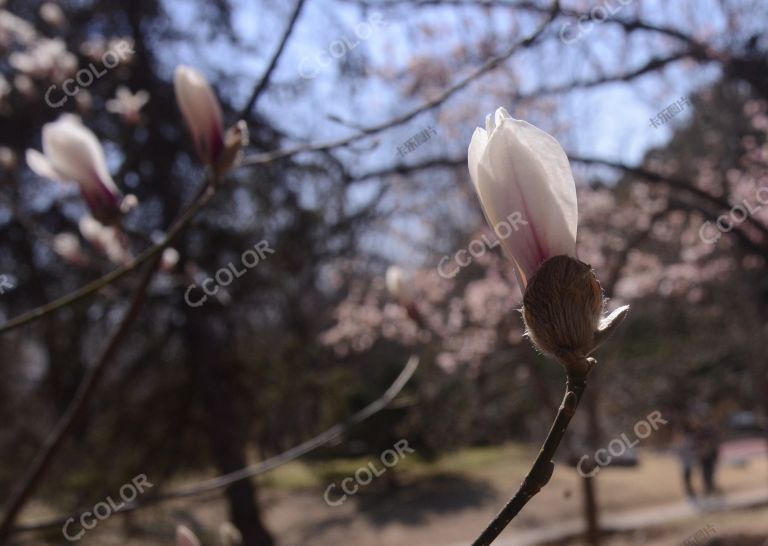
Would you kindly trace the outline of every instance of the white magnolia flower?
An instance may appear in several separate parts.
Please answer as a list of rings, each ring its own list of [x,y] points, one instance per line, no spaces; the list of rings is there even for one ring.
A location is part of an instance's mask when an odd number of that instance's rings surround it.
[[[523,289],[544,261],[556,255],[576,256],[575,247],[578,215],[575,184],[568,160],[563,149],[551,135],[524,121],[512,118],[504,108],[500,108],[486,118],[486,129],[477,128],[473,134],[468,153],[469,171],[487,220],[494,229],[513,214],[518,213],[523,221],[517,222],[508,237],[500,237],[502,246],[514,262]]]
[[[108,170],[103,149],[97,137],[86,127],[82,124],[77,116],[66,114],[54,122],[45,124],[42,131],[42,142],[43,154],[33,149],[28,149],[26,153],[27,163],[32,170],[39,175],[53,180],[78,183],[82,194],[94,217],[102,223],[111,223],[120,217],[122,196],[115,184]]]
[[[218,163],[224,149],[224,133],[223,120],[220,105],[213,91],[205,77],[196,69],[186,66],[179,66],[175,73],[174,84],[177,101],[193,138],[199,157],[204,164],[214,166]]]
[[[130,124],[136,124],[141,120],[140,112],[141,108],[149,101],[150,95],[146,90],[140,90],[133,94],[126,86],[119,86],[116,91],[115,98],[111,99],[106,102],[106,109],[110,112],[121,115],[126,122]]]
[[[176,546],[201,546],[199,541],[194,533],[185,526],[178,526],[176,532]]]
[[[408,303],[412,298],[412,292],[410,288],[407,284],[406,276],[403,270],[399,266],[389,266],[385,275],[385,284],[390,294],[397,300],[402,303]]]

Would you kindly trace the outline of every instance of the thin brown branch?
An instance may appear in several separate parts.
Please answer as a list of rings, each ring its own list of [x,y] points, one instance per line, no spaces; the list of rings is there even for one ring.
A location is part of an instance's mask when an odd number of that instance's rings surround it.
[[[61,417],[43,445],[40,452],[12,492],[6,504],[0,528],[0,546],[6,544],[11,533],[16,517],[32,495],[62,447],[69,434],[85,413],[89,402],[111,360],[139,312],[144,302],[146,290],[157,269],[161,257],[157,255],[147,268],[135,292],[129,308],[93,366],[87,371],[66,411]]]
[[[368,419],[389,405],[399,394],[412,377],[418,368],[419,360],[416,356],[412,356],[396,379],[382,396],[341,423],[335,425],[322,433],[287,451],[259,463],[222,476],[187,485],[128,503],[117,509],[115,513],[124,514],[163,501],[179,498],[196,496],[224,488],[238,481],[251,478],[271,471],[316,449],[343,435],[352,427]],[[71,514],[58,516],[42,521],[19,525],[12,532],[17,533],[41,530],[63,524],[72,517],[77,518],[83,511]]]
[[[437,107],[478,78],[496,68],[518,51],[532,46],[541,36],[551,22],[556,16],[559,5],[559,0],[555,0],[549,16],[530,36],[514,44],[501,54],[490,58],[477,68],[432,99],[405,113],[380,124],[361,129],[358,133],[337,139],[321,142],[304,144],[272,151],[250,155],[244,158],[242,165],[261,165],[285,158],[304,152],[317,152],[346,146],[372,135],[403,124],[421,114]]]
[[[246,117],[251,111],[259,97],[268,86],[272,75],[278,64],[280,58],[294,29],[303,8],[306,0],[297,0],[296,4],[277,48],[269,63],[267,68],[239,115],[240,119]]]
[[[530,500],[549,482],[555,466],[552,461],[571,420],[574,415],[586,386],[586,377],[577,377],[569,376],[566,383],[566,392],[553,424],[539,453],[532,467],[516,493],[472,544],[472,546],[487,546],[491,544]]]
[[[79,301],[120,279],[154,257],[158,256],[190,223],[201,209],[208,203],[215,193],[215,189],[206,183],[190,205],[179,218],[160,243],[146,250],[128,263],[89,283],[77,290],[48,303],[24,313],[0,325],[0,334],[10,331]]]

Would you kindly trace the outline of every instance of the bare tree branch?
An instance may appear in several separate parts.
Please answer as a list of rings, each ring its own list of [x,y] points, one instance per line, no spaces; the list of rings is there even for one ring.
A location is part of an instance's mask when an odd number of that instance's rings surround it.
[[[316,449],[343,435],[352,427],[368,419],[389,405],[398,395],[413,376],[418,367],[419,357],[411,356],[402,371],[382,396],[341,423],[337,424],[318,435],[278,455],[256,464],[222,476],[191,484],[128,503],[113,512],[123,514],[163,501],[179,498],[197,496],[224,488],[238,481],[251,478],[271,471]],[[83,511],[79,511],[71,514],[53,517],[42,521],[19,525],[12,532],[17,533],[41,530],[63,524],[70,518],[77,518]]]
[[[295,27],[297,21],[300,15],[306,0],[297,0],[296,4],[289,20],[287,26],[276,50],[264,74],[254,89],[252,93],[239,115],[239,119],[245,117],[251,110],[259,97],[268,86],[272,75],[277,66],[281,56]]]
[[[254,154],[244,158],[242,165],[261,165],[285,158],[304,152],[311,152],[322,151],[346,146],[369,136],[397,126],[406,123],[420,114],[438,107],[455,94],[481,76],[493,70],[521,49],[525,49],[532,46],[539,39],[556,15],[560,0],[555,0],[549,16],[530,36],[514,44],[501,54],[493,57],[488,60],[434,98],[412,110],[383,123],[361,129],[358,133],[337,139],[321,142],[304,144],[268,152]]]

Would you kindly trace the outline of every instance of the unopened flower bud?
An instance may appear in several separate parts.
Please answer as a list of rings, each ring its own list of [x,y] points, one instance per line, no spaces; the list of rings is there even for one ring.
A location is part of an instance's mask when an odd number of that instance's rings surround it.
[[[215,167],[218,174],[224,174],[239,163],[242,155],[241,150],[248,145],[249,139],[249,134],[246,122],[241,119],[238,123],[228,129],[225,136],[224,145],[224,150]]]
[[[589,369],[587,358],[612,332],[625,316],[629,306],[619,308],[606,319],[601,320],[604,308],[604,302],[601,286],[590,266],[572,257],[562,255],[551,258],[544,262],[531,279],[525,291],[523,303],[523,316],[529,338],[541,351],[554,356],[572,373],[586,373]]]

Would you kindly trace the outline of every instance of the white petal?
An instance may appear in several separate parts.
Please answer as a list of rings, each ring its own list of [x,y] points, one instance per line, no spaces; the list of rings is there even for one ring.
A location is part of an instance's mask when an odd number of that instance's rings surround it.
[[[504,119],[511,119],[511,115],[508,112],[504,107],[499,107],[495,112],[494,116],[495,126],[498,127],[501,125]]]
[[[33,149],[28,149],[26,152],[26,161],[31,170],[42,177],[57,181],[63,181],[66,177],[61,176],[53,167],[48,159],[41,153]]]
[[[220,153],[223,136],[223,119],[218,101],[206,78],[198,70],[185,66],[179,66],[175,72],[174,83],[177,101],[200,154],[205,162],[216,160],[211,154]]]
[[[471,180],[472,180],[476,190],[477,190],[478,178],[477,169],[478,171],[478,165],[488,142],[488,132],[481,128],[476,128],[472,136],[468,151],[468,163]]]
[[[108,171],[103,150],[98,139],[90,130],[70,116],[62,116],[60,119],[43,127],[43,149],[47,158],[55,171],[65,178],[76,181],[88,189],[92,189],[100,183],[107,187],[110,192],[119,193]]]
[[[508,238],[501,242],[515,260],[525,283],[547,257],[564,254],[575,257],[576,226],[578,218],[575,185],[567,158],[562,148],[553,137],[526,122],[505,117],[497,110],[498,125],[490,136],[477,168],[477,187],[481,202],[492,227],[508,219],[510,214],[519,212],[526,224],[519,223]]]

